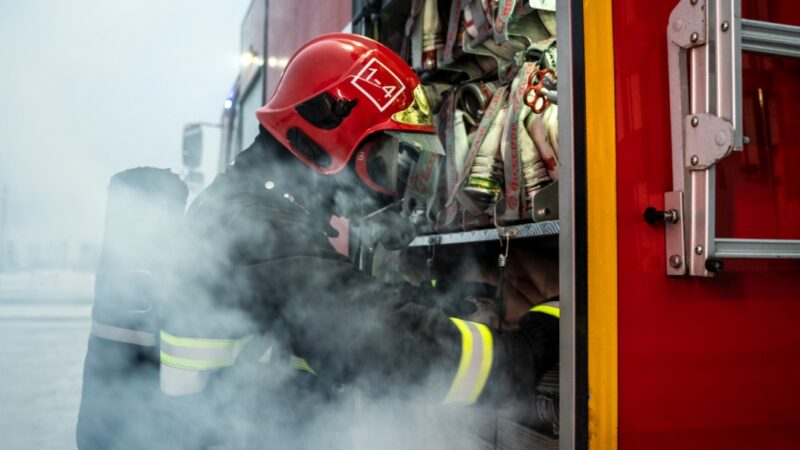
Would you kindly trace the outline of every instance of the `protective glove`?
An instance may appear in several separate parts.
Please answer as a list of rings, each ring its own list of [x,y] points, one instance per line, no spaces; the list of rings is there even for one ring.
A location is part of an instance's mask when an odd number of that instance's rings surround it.
[[[522,318],[517,329],[505,331],[496,331],[494,337],[494,349],[495,359],[486,391],[480,400],[490,401],[497,406],[509,405],[515,399],[526,399],[535,397],[535,389],[545,373],[553,369],[559,362],[559,319],[551,315],[540,312],[528,312]]]

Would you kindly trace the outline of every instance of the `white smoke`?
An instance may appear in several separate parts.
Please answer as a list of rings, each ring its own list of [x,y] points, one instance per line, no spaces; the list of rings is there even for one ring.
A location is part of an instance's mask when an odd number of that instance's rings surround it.
[[[373,306],[390,302],[386,290],[374,290],[356,277],[335,281],[348,284],[344,297],[319,288],[330,284],[331,272],[304,261],[279,261],[272,266],[270,291],[253,290],[253,271],[229,269],[230,256],[252,261],[275,250],[270,245],[287,245],[287,236],[301,245],[307,238],[306,230],[275,234],[260,219],[258,208],[248,210],[252,215],[229,216],[206,235],[194,236],[181,227],[166,228],[147,206],[150,198],[123,201],[117,233],[129,260],[156,253],[160,260],[152,266],[132,265],[126,268],[152,271],[154,284],[126,279],[97,283],[113,295],[97,300],[110,310],[142,312],[140,325],[157,334],[166,315],[174,328],[229,336],[256,335],[245,347],[235,367],[218,371],[202,396],[182,399],[167,398],[160,392],[157,368],[111,374],[101,387],[115,395],[94,397],[100,415],[88,420],[88,431],[108,443],[105,448],[180,448],[181,443],[219,433],[235,446],[245,440],[250,448],[451,448],[458,439],[471,436],[475,448],[494,448],[490,432],[496,416],[494,410],[439,406],[454,372],[453,360],[441,359],[438,367],[412,383],[371,367],[404,367],[420,356],[413,353],[368,353],[370,342],[408,332],[407,324],[386,320],[379,309],[367,308],[354,297],[369,298]],[[0,121],[0,183],[11,186],[14,234],[39,242],[54,235],[97,240],[102,236],[106,184],[113,172],[142,165],[176,168],[182,123],[199,119],[185,111],[193,109],[200,118],[216,117],[226,87],[237,69],[199,86],[200,75],[210,72],[188,62],[201,59],[212,68],[220,64],[203,35],[214,41],[229,36],[235,41],[243,7],[224,6],[235,17],[233,29],[207,32],[218,24],[215,12],[202,15],[206,27],[198,26],[197,2],[151,2],[142,4],[90,1],[37,3],[41,9],[7,4],[0,19],[1,59],[10,62],[0,74],[0,93],[10,107]],[[332,206],[337,211],[369,211],[375,205],[364,205],[355,194],[342,192],[343,186],[310,181],[311,192],[293,193],[314,215],[327,200],[328,190],[339,190]],[[291,345],[319,374],[315,376],[286,367],[286,332],[270,328],[281,313],[307,329]],[[89,349],[99,367],[122,366],[149,356],[139,351],[99,352]],[[299,302],[255,309],[248,307],[280,294],[280,287],[296,291]],[[278,187],[292,186],[309,172],[295,173],[288,168],[274,181]],[[157,241],[134,239],[149,222],[152,233],[163,230]],[[336,364],[337,355],[359,356],[363,364]],[[271,345],[276,349],[270,365],[256,361]],[[328,357],[314,359],[302,351],[321,346]],[[121,43],[113,37],[128,33],[141,38]],[[84,398],[98,394],[85,383]],[[294,262],[294,280],[283,273]],[[410,269],[420,272],[424,261],[417,260]],[[71,442],[57,442],[54,448],[69,448]],[[264,297],[250,298],[251,291]]]
[[[133,418],[103,428],[99,423],[84,430],[125,446],[133,439],[140,448],[178,448],[216,444],[233,448],[426,448],[450,448],[457,442],[466,442],[478,448],[496,448],[498,412],[490,407],[441,406],[457,364],[458,351],[436,355],[436,336],[427,336],[432,348],[412,348],[425,340],[413,335],[415,316],[403,314],[406,302],[418,299],[400,296],[396,287],[370,283],[368,275],[350,271],[348,262],[293,255],[311,239],[328,244],[317,229],[307,227],[326,216],[316,209],[325,206],[341,211],[370,211],[376,205],[351,192],[330,192],[339,185],[294,162],[277,169],[253,165],[249,171],[230,171],[220,177],[254,177],[235,196],[217,195],[222,180],[197,199],[184,224],[172,224],[158,217],[152,197],[127,194],[118,206],[109,205],[109,211],[121,217],[107,223],[106,241],[118,239],[122,260],[151,261],[156,287],[150,297],[160,325],[175,333],[193,337],[237,338],[254,335],[239,356],[235,366],[214,372],[201,394],[170,398],[159,393],[156,367],[132,377],[128,372],[111,381],[115,394],[109,402]],[[509,271],[508,297],[527,305],[552,295],[551,273],[537,286],[523,272],[556,266],[545,257]],[[461,251],[460,256],[441,256],[441,265],[460,268],[465,280],[498,283],[491,266],[475,262],[486,257]],[[124,298],[142,299],[148,296],[123,276],[116,285],[104,285],[112,303]],[[292,354],[306,358],[317,375],[291,368],[287,363]],[[409,254],[409,278],[420,282],[420,255]],[[130,354],[120,353],[102,361],[105,365],[123,364]],[[279,193],[290,191],[298,208]],[[272,180],[274,193],[266,193],[265,183]],[[270,363],[258,362],[269,350]],[[415,365],[429,369],[407,370]],[[420,377],[411,380],[401,372]],[[146,234],[155,241],[141,241]],[[241,197],[251,197],[243,206]]]

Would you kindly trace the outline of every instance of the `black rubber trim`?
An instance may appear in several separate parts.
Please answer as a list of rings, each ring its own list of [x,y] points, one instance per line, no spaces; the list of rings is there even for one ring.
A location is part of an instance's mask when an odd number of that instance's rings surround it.
[[[573,173],[574,201],[573,205],[574,219],[574,274],[575,284],[574,288],[575,331],[575,396],[574,415],[575,434],[574,439],[575,449],[589,449],[588,414],[589,388],[588,383],[588,256],[587,233],[588,224],[587,209],[586,121],[585,84],[585,60],[583,0],[571,0],[572,21],[570,30],[571,48],[573,128]]]

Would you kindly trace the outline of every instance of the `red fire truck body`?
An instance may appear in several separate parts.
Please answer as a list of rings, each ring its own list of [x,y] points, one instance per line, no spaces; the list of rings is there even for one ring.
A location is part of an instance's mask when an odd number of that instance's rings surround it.
[[[618,359],[617,375],[619,447],[628,449],[709,448],[744,449],[798,448],[800,441],[800,361],[793,357],[800,351],[800,265],[797,260],[761,259],[725,259],[725,268],[713,277],[665,277],[664,228],[647,225],[640,216],[648,205],[664,206],[663,193],[673,191],[666,33],[674,1],[643,2],[632,0],[613,1],[613,67],[610,60],[604,71],[614,80],[616,151]],[[800,239],[800,183],[793,172],[800,167],[800,59],[745,51],[742,60],[742,85],[743,133],[750,139],[741,152],[734,151],[716,165],[716,208],[707,212],[716,216],[716,235],[725,238]],[[799,26],[800,5],[790,1],[743,1],[741,18]],[[613,326],[589,319],[590,328]]]
[[[727,0],[606,0],[598,1],[558,0],[559,100],[559,142],[564,176],[560,179],[561,363],[561,449],[781,449],[800,448],[800,306],[800,179],[794,172],[800,165],[800,4],[792,0],[742,0],[740,18],[732,10],[729,21],[724,20]],[[411,0],[378,1],[372,13],[357,1],[254,1],[243,24],[242,51],[250,56],[229,96],[223,116],[223,148],[220,168],[224,168],[255,136],[257,124],[253,112],[271,95],[290,54],[305,41],[322,33],[352,29],[355,16],[362,31],[366,20],[400,24],[391,11],[402,11]],[[746,48],[741,60],[741,121],[727,116],[709,104],[726,96],[721,81],[707,83],[714,96],[696,86],[724,71],[711,49],[729,32],[743,33]],[[693,128],[703,131],[707,119],[716,123],[723,119],[736,123],[743,146],[700,170],[706,154],[677,154],[676,135],[689,142]],[[672,72],[676,78],[688,76],[690,105],[683,124],[674,124],[677,91],[670,89],[670,42],[685,39],[690,62]],[[649,207],[668,213],[652,224],[646,223],[642,213]],[[699,35],[681,33],[696,25]],[[708,10],[719,14],[699,19]]]
[[[352,2],[341,0],[318,2],[307,0],[280,1],[253,0],[243,21],[241,38],[242,70],[230,92],[223,117],[223,135],[220,165],[220,171],[231,162],[238,152],[247,147],[257,134],[258,124],[254,118],[255,109],[260,108],[272,94],[289,57],[301,44],[320,34],[345,30],[352,18]]]

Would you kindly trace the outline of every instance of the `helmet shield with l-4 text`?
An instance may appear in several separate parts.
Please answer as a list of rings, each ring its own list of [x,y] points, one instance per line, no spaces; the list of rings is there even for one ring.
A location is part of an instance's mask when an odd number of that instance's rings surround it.
[[[343,33],[334,33],[318,37],[305,44],[291,57],[271,99],[256,114],[262,125],[297,157],[321,174],[333,174],[342,170],[367,136],[383,131],[404,132],[419,136],[420,146],[434,146],[431,151],[441,152],[428,101],[417,77],[408,65],[388,47],[362,36]]]

